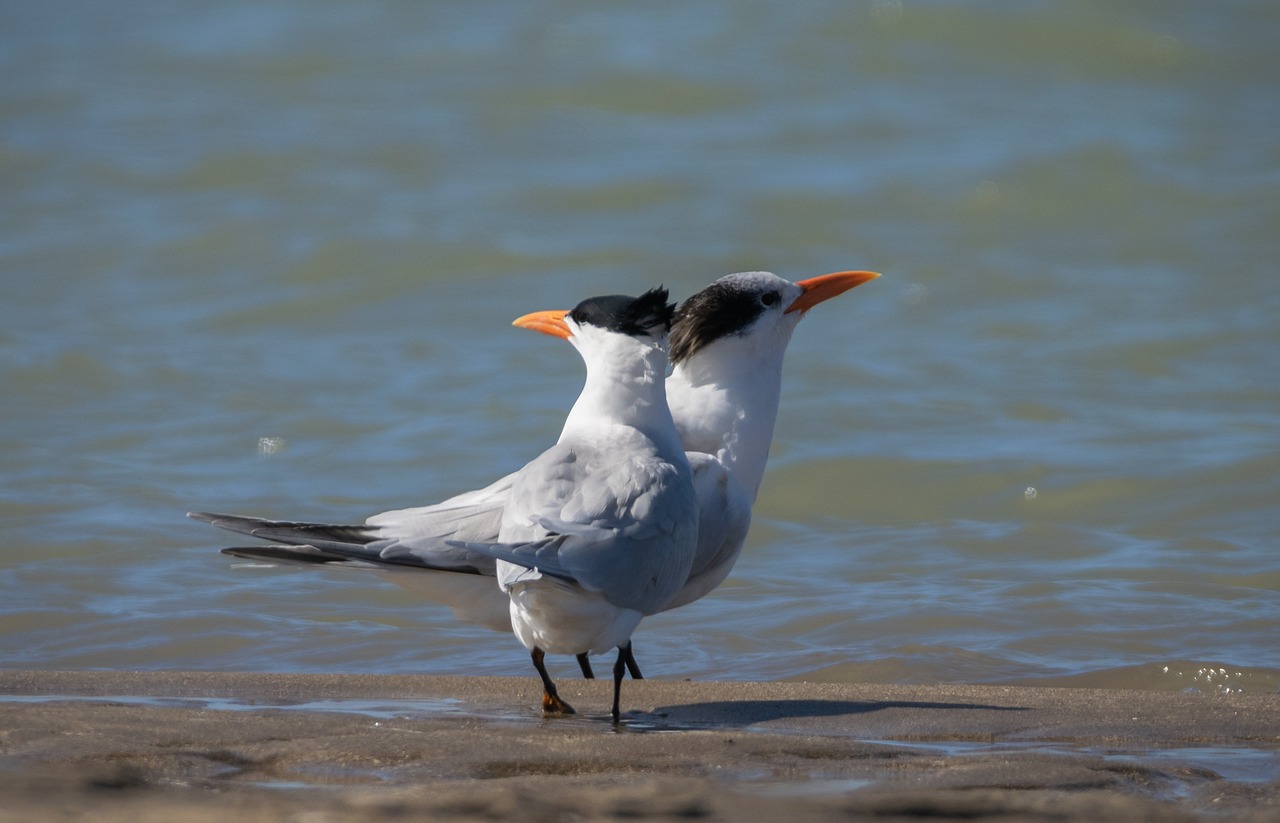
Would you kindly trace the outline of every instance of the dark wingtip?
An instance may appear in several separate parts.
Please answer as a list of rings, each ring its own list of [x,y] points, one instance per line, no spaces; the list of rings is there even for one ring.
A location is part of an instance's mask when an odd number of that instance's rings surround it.
[[[267,545],[250,547],[242,546],[223,548],[220,553],[236,557],[264,562],[298,565],[331,565],[351,562],[351,558],[338,554],[324,551],[308,546]]]

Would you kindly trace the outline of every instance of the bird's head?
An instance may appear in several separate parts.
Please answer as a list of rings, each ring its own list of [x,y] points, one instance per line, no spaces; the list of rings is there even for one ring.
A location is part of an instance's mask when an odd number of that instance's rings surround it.
[[[533,312],[522,316],[513,321],[513,325],[564,339],[570,339],[579,335],[584,328],[591,327],[609,333],[620,334],[635,338],[664,338],[670,331],[675,316],[675,305],[668,302],[668,291],[663,287],[656,287],[637,297],[622,295],[610,295],[587,298],[570,310],[553,310]]]
[[[677,311],[671,338],[671,361],[678,364],[687,360],[718,341],[738,339],[750,344],[785,346],[794,327],[807,311],[818,304],[880,276],[873,271],[843,271],[802,280],[794,283],[769,272],[748,272],[732,274],[720,278],[685,301]]]

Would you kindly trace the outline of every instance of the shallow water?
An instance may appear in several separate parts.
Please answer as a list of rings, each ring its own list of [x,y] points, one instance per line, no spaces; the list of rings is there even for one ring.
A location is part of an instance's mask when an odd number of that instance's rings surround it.
[[[529,674],[527,656],[512,637],[456,623],[448,611],[371,575],[252,567],[215,553],[224,538],[181,515],[191,508],[341,522],[479,487],[550,444],[582,376],[569,349],[509,328],[517,314],[664,282],[681,298],[731,270],[769,269],[794,279],[844,268],[875,268],[886,276],[810,314],[789,351],[780,421],[748,548],[727,585],[696,605],[645,621],[635,639],[646,674],[672,677],[927,682],[1037,682],[1167,689],[1280,690],[1280,280],[1280,110],[1274,104],[1280,10],[1261,3],[1100,6],[877,2],[646,7],[644,13],[574,2],[531,2],[491,20],[464,4],[223,3],[201,10],[155,3],[30,5],[9,10],[0,37],[0,386],[0,666]]]
[[[1173,800],[1185,797],[1189,784],[1214,776],[1232,782],[1265,784],[1280,778],[1280,758],[1275,750],[1238,745],[1172,746],[1094,746],[1064,741],[991,741],[922,739],[916,734],[907,739],[877,739],[862,741],[885,748],[884,760],[899,752],[942,755],[949,758],[1000,755],[1016,757],[1041,756],[1096,759],[1102,763],[1132,764],[1135,768],[1160,767],[1179,777],[1155,791]],[[194,708],[202,711],[257,712],[295,711],[360,715],[373,720],[372,726],[393,725],[397,720],[447,715],[528,727],[549,722],[524,710],[506,711],[477,707],[456,699],[341,699],[281,701],[202,696],[196,697],[117,695],[86,696],[62,694],[32,695],[0,695],[0,703],[46,704],[70,701],[159,708]],[[889,774],[849,776],[847,769],[826,765],[797,776],[791,769],[783,782],[776,771],[750,770],[735,776],[749,783],[747,790],[770,796],[819,796],[856,790],[884,780]],[[670,723],[660,714],[631,713],[611,730],[643,734],[661,734],[725,728],[712,720],[704,723]],[[554,726],[600,726],[610,722],[608,715],[555,717]],[[349,766],[338,770],[341,774],[373,776],[380,780],[395,780],[395,769],[366,770]],[[751,724],[734,728],[744,732],[779,733],[776,727]],[[309,784],[286,781],[270,781],[256,784],[287,788]],[[827,730],[827,735],[840,735],[839,731]]]

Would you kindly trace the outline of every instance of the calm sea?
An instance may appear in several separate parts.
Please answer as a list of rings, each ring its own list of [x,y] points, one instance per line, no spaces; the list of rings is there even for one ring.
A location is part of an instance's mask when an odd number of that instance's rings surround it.
[[[810,313],[788,352],[780,420],[748,547],[729,582],[701,603],[644,622],[634,640],[646,674],[699,679],[1021,683],[1276,691],[1280,685],[1280,15],[1277,3],[913,2],[659,3],[627,8],[566,0],[483,7],[463,2],[9,3],[0,40],[0,667],[533,674],[515,638],[456,622],[449,610],[369,574],[252,567],[217,553],[226,538],[183,517],[190,508],[341,522],[475,488],[527,461],[553,441],[583,374],[569,347],[509,327],[517,314],[664,283],[682,298],[724,273],[765,268],[795,279],[846,268],[874,268],[886,276]]]

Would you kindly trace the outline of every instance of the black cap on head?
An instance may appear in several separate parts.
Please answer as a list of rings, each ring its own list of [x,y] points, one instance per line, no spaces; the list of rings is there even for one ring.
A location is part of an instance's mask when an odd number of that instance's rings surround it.
[[[683,302],[676,314],[676,324],[670,339],[670,358],[673,363],[679,363],[716,340],[733,335],[745,333],[763,312],[781,302],[782,296],[780,290],[771,284],[763,285],[744,280],[740,275],[720,279]]]
[[[579,303],[568,315],[579,325],[589,325],[634,336],[651,335],[669,332],[675,315],[675,305],[668,302],[668,290],[660,286],[637,297],[622,295],[611,295],[588,298]]]

